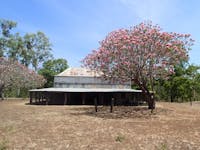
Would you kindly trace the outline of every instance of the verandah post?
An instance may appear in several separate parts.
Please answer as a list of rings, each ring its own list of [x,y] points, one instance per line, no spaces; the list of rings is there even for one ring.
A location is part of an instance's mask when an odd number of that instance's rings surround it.
[[[96,96],[94,100],[95,108],[95,112],[97,112],[97,100]]]
[[[67,97],[67,93],[64,93],[64,105],[68,104],[67,103],[67,99],[68,101]]]
[[[32,104],[32,92],[29,92],[30,98],[30,104]]]
[[[81,94],[82,98],[82,105],[86,104],[85,103],[85,93],[83,93]]]

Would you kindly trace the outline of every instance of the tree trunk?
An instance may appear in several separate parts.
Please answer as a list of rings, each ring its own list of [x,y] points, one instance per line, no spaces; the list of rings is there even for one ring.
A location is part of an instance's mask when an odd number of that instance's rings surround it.
[[[3,92],[0,88],[0,100],[4,100]]]
[[[137,77],[134,81],[134,83],[136,83],[141,89],[144,95],[145,100],[148,104],[148,109],[151,109],[153,111],[154,108],[155,110],[155,100],[153,90],[152,93],[149,91],[146,85],[146,82],[141,83],[141,81],[140,83],[138,79],[137,81]],[[153,89],[153,84],[152,86],[152,91]]]
[[[20,97],[20,91],[21,91],[19,87],[17,90],[17,97]]]
[[[4,85],[0,85],[0,99],[3,100],[4,100],[3,89],[4,89]]]
[[[190,104],[192,107],[192,98],[190,96]]]
[[[171,93],[170,98],[171,102],[174,102],[174,99]]]
[[[155,101],[154,94],[153,93],[149,93],[147,97],[148,98],[147,101],[148,105],[148,109],[152,109],[151,110],[155,109]]]

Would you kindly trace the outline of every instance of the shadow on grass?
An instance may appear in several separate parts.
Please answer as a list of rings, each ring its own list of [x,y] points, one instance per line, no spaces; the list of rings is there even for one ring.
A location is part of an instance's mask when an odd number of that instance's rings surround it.
[[[30,103],[30,102],[25,103],[25,105],[42,105],[46,106],[46,102],[44,101],[40,101],[42,102],[34,102]]]
[[[97,112],[95,112],[95,108],[90,106],[91,107],[87,107],[77,108],[74,107],[71,109],[77,111],[74,113],[69,113],[72,115],[80,116],[85,115],[93,117],[97,117],[105,119],[124,119],[137,118],[146,119],[157,118],[159,114],[160,115],[166,115],[172,111],[167,109],[161,108],[156,108],[152,114],[150,109],[149,109],[145,106],[114,106],[113,111],[114,112],[110,113],[110,107],[108,106],[99,106]]]

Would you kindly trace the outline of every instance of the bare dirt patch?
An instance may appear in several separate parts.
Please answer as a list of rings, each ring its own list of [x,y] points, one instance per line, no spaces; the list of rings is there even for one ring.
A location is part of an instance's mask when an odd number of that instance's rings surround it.
[[[200,103],[196,102],[191,107],[188,102],[184,104],[172,103],[157,103],[157,107],[153,114],[145,106],[135,107],[114,107],[114,113],[110,113],[109,107],[99,107],[97,114],[95,111],[93,106],[53,106],[31,105],[26,105],[27,101],[11,100],[0,102],[0,150],[2,146],[8,149],[56,149],[60,150],[68,149],[77,150],[81,149],[90,150],[97,149],[101,150],[108,149],[114,150],[119,149],[129,150],[138,149],[136,150],[145,149],[157,150],[178,149],[182,150],[187,149],[200,149]]]

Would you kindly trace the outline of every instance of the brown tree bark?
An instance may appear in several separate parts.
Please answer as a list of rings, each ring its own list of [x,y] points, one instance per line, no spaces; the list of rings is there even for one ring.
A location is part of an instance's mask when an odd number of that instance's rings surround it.
[[[4,88],[4,85],[0,85],[0,99],[3,100],[4,100],[3,92]]]
[[[135,83],[140,87],[144,95],[145,99],[145,100],[148,104],[148,109],[151,109],[153,111],[154,108],[155,110],[155,102],[154,93],[151,93],[148,89],[146,85],[145,87],[145,83],[144,81],[142,85],[139,81],[140,80],[135,79],[134,82]]]
[[[152,109],[151,110],[155,109],[155,100],[154,95],[155,94],[151,93],[149,94],[148,95],[148,109]]]

